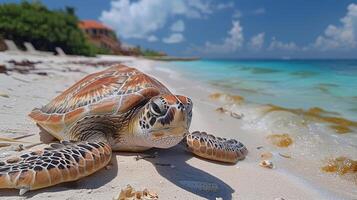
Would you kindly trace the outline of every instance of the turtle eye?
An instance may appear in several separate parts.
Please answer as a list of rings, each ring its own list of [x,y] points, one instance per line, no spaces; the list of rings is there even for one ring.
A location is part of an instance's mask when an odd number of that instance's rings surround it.
[[[150,111],[155,115],[158,116],[164,115],[165,113],[164,109],[161,108],[156,102],[152,102],[150,107]]]

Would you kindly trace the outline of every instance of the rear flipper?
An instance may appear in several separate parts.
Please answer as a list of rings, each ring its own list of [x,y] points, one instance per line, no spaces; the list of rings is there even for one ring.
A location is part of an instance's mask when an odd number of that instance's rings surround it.
[[[25,153],[18,157],[13,157],[8,159],[4,162],[0,161],[0,188],[13,188],[20,189],[20,196],[29,190],[34,190],[58,184],[64,182],[74,181],[91,174],[107,165],[111,158],[112,153],[111,148],[109,145],[103,142],[73,142],[63,141],[60,143],[54,143],[49,145],[49,147],[36,151]]]
[[[231,163],[235,163],[239,160],[244,159],[248,152],[247,148],[240,142],[236,140],[232,139],[228,140],[225,138],[216,137],[212,135],[208,134],[204,132],[194,131],[196,132],[191,133],[186,136],[186,142],[188,150],[196,155],[207,159],[224,162]]]

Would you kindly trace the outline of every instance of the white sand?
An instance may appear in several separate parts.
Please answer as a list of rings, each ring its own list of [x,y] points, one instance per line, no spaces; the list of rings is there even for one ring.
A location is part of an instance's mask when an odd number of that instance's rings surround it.
[[[158,153],[157,158],[135,161],[136,153],[115,153],[112,160],[112,169],[103,169],[93,175],[73,183],[67,183],[56,186],[27,193],[25,197],[33,199],[113,199],[128,183],[138,190],[146,188],[157,193],[161,199],[213,199],[221,197],[223,199],[278,199],[282,198],[287,200],[298,199],[334,199],[343,197],[333,193],[286,171],[278,166],[274,169],[266,169],[258,166],[261,151],[255,148],[262,145],[262,138],[241,129],[242,121],[214,111],[220,103],[207,100],[211,90],[192,80],[189,81],[176,76],[165,69],[157,68],[157,62],[128,57],[114,57],[104,56],[101,60],[116,60],[127,63],[155,77],[164,83],[175,93],[190,96],[194,103],[194,117],[192,122],[191,131],[199,130],[225,137],[233,137],[243,142],[247,147],[249,151],[248,157],[234,165],[226,165],[207,161],[193,156],[180,146],[169,149],[157,149],[149,150],[146,154]],[[35,66],[50,75],[44,76],[33,74],[22,75],[17,73],[12,73],[8,76],[0,73],[0,94],[7,94],[10,98],[0,97],[0,137],[13,137],[30,134],[36,135],[21,140],[35,143],[40,141],[39,130],[36,125],[26,116],[32,109],[44,105],[54,97],[87,74],[104,69],[74,64],[70,64],[65,61],[73,60],[88,60],[87,58],[68,57],[64,58],[54,57],[38,57],[26,55],[11,55],[4,53],[0,53],[0,64],[7,64],[6,61],[13,59],[20,61],[25,58],[31,60],[42,60],[44,63]],[[205,182],[218,186],[218,191],[204,191],[190,186],[187,181]],[[18,190],[0,190],[0,199],[19,199]],[[8,150],[14,147],[0,148],[0,158],[14,152]],[[66,67],[73,69],[79,69],[83,72],[61,72]],[[170,164],[174,167],[156,165],[154,163]],[[346,194],[345,198],[353,198]],[[90,58],[90,60],[100,60]]]

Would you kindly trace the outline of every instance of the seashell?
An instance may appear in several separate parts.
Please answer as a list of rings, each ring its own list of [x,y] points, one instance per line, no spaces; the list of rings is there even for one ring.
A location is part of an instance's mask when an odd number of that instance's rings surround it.
[[[8,95],[4,93],[0,93],[0,96],[5,98],[9,98],[9,95]]]
[[[242,119],[244,115],[243,114],[239,114],[234,112],[230,112],[230,116],[237,119]]]
[[[158,195],[154,192],[151,192],[146,189],[145,189],[142,191],[135,191],[135,190],[132,186],[128,185],[127,186],[125,189],[122,189],[118,197],[117,198],[113,198],[113,200],[156,200],[158,199]]]
[[[272,169],[274,166],[272,162],[268,160],[264,160],[259,163],[259,164],[262,168],[263,167],[267,168]]]
[[[184,186],[188,187],[192,189],[197,190],[208,192],[217,192],[219,189],[218,185],[214,183],[205,182],[197,181],[193,181],[183,180],[178,182]]]
[[[286,154],[279,153],[280,156],[285,158],[289,158],[290,160],[291,156],[290,155],[286,155]]]

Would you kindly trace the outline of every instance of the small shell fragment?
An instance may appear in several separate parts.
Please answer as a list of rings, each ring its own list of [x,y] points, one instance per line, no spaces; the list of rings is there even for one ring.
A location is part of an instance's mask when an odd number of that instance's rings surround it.
[[[274,166],[272,162],[268,160],[264,160],[262,161],[258,164],[262,167],[272,169]]]
[[[285,158],[289,158],[290,160],[291,156],[290,155],[286,155],[286,154],[279,153],[280,156]]]
[[[234,112],[230,112],[230,116],[237,119],[242,119],[244,115],[242,114],[238,114]]]
[[[9,98],[9,95],[8,95],[4,93],[0,93],[0,96],[5,98]]]
[[[142,191],[135,191],[135,190],[132,186],[128,185],[127,186],[125,189],[122,189],[118,197],[117,198],[113,198],[113,200],[151,200],[156,200],[158,199],[158,195],[154,192],[151,192],[146,189],[145,189]]]

